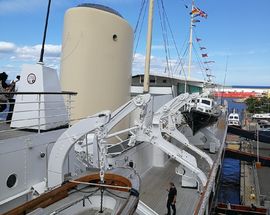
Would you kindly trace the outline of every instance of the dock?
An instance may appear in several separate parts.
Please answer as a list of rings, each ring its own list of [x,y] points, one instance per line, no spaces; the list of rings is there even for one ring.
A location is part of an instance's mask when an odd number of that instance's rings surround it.
[[[259,142],[259,157],[257,157],[257,143],[256,141],[243,138],[234,134],[227,134],[227,140],[226,138],[227,145],[225,153],[225,156],[228,157],[241,160],[240,185],[240,204],[248,207],[252,206],[265,208],[269,210],[270,206],[270,186],[269,182],[270,174],[270,143]],[[251,212],[246,214],[252,214]]]

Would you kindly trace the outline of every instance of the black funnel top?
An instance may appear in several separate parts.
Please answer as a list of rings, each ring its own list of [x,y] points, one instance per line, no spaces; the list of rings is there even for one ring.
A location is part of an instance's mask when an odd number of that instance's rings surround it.
[[[94,8],[96,9],[105,11],[116,15],[122,18],[123,18],[121,14],[115,10],[109,7],[103,5],[90,3],[84,3],[77,6],[78,7],[87,7]]]

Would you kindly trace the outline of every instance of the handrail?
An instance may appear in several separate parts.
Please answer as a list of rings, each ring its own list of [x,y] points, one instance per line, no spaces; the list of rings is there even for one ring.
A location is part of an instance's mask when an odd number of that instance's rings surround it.
[[[72,105],[76,100],[71,98],[77,95],[77,92],[67,91],[63,91],[61,92],[1,92],[0,95],[7,95],[7,97],[13,97],[13,95],[20,95],[23,99],[16,98],[16,102],[10,98],[5,101],[0,101],[0,105],[4,105],[6,108],[4,111],[0,112],[0,133],[9,132],[13,130],[27,129],[36,130],[38,127],[38,132],[39,134],[41,129],[50,129],[56,122],[61,128],[61,125],[69,125],[73,120],[71,118],[71,109],[74,108]],[[52,100],[46,101],[42,98],[47,96],[52,97],[57,96]],[[19,114],[19,117],[11,118],[12,114]],[[28,100],[28,96],[35,98],[34,100]],[[48,111],[51,113],[44,115],[42,112]],[[12,128],[3,124],[11,124]],[[44,106],[45,104],[49,104],[49,106]],[[22,109],[18,109],[18,107],[23,107]],[[13,110],[12,105],[16,108]],[[24,122],[26,123],[24,127]],[[11,106],[11,109],[8,107]],[[23,98],[25,96],[26,99]],[[61,110],[65,110],[64,112]]]
[[[31,95],[33,94],[44,95],[42,94],[46,95],[50,94],[51,95],[75,95],[79,94],[77,92],[67,91],[64,91],[60,92],[0,92],[0,96],[1,94],[8,95]]]
[[[201,194],[199,199],[197,203],[193,214],[196,215],[198,215],[209,214],[204,212],[207,211],[208,211],[208,202],[211,193],[215,184],[215,180],[218,170],[223,158],[222,156],[223,152],[225,149],[225,142],[227,131],[227,125],[225,125],[225,129],[223,138],[222,143],[220,147],[219,151],[217,155],[217,159],[210,171],[208,175],[209,175],[209,179],[207,182],[206,186],[205,186],[203,191]],[[225,118],[227,118],[227,115],[225,115]]]

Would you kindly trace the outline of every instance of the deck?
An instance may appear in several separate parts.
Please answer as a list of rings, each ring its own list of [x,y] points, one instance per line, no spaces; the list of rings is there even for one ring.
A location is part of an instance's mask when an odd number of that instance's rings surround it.
[[[35,133],[37,132],[31,131],[14,129],[10,128],[10,124],[6,124],[6,122],[4,121],[0,121],[0,141],[3,140],[5,140],[11,138],[19,137]]]
[[[196,204],[195,204],[198,200],[199,195],[197,189],[180,188],[179,184],[180,176],[176,175],[174,171],[175,167],[179,165],[175,160],[170,160],[164,168],[156,167],[152,168],[142,179],[142,187],[140,196],[140,200],[145,203],[159,214],[165,214],[167,211],[166,207],[167,197],[168,192],[165,190],[169,188],[169,182],[174,182],[176,186],[178,194],[177,197],[177,201],[176,206],[177,214],[191,214],[191,211],[194,211]]]
[[[165,214],[167,209],[166,210],[167,192],[166,190],[169,186],[169,182],[174,182],[176,186],[178,193],[176,206],[177,210],[177,214],[181,215],[192,214],[193,211],[195,211],[200,199],[203,195],[196,189],[184,188],[181,187],[181,176],[175,174],[175,168],[179,164],[174,160],[170,159],[167,163],[165,167],[153,167],[145,173],[142,177],[142,183],[140,191],[140,200],[146,204],[159,214]],[[38,132],[24,131],[14,131],[12,132],[4,132],[5,136],[1,134],[0,139],[7,139],[36,133]],[[223,123],[219,123],[214,129],[215,134],[222,144],[224,139],[225,132],[226,130]],[[193,153],[192,154],[196,157],[199,168],[203,170],[208,177],[210,177],[209,173],[211,172],[206,162],[197,155]],[[214,154],[210,154],[208,150],[205,150],[211,157],[214,161],[214,162],[219,164],[218,159],[222,156],[219,152],[223,150],[221,145],[220,151]],[[200,145],[201,140],[195,138],[190,141],[197,146],[202,149],[204,145]],[[1,124],[1,131],[10,129],[8,124]],[[189,149],[184,148],[189,152]],[[200,190],[203,192],[206,190]]]
[[[197,207],[200,199],[202,200],[202,195],[197,189],[183,188],[181,186],[181,176],[175,174],[175,168],[179,165],[177,161],[170,159],[167,163],[165,167],[152,167],[146,174],[142,176],[142,183],[140,195],[140,200],[142,201],[159,214],[166,214],[167,210],[166,205],[168,192],[165,190],[169,188],[169,182],[174,182],[175,186],[176,186],[178,195],[177,196],[176,209],[178,215],[188,215],[193,214]],[[216,137],[220,140],[222,145],[224,140],[225,130],[226,132],[224,121],[220,121],[218,125],[215,130]],[[210,170],[208,166],[205,161],[203,163],[201,158],[192,153],[197,159],[198,166],[209,176]],[[218,159],[222,155],[218,152],[214,154],[209,153],[208,149],[203,151],[207,152],[216,164]],[[198,147],[203,150],[203,148],[200,144]],[[222,147],[220,150],[222,151]]]

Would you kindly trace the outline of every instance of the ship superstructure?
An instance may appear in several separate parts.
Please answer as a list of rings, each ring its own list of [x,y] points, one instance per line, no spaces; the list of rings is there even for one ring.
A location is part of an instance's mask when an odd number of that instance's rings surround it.
[[[94,214],[103,210],[110,214],[165,214],[166,187],[170,181],[174,182],[180,194],[177,198],[177,210],[179,214],[208,214],[215,194],[221,165],[224,153],[224,143],[226,132],[225,110],[221,109],[215,120],[206,123],[195,132],[189,122],[196,123],[193,119],[187,120],[184,114],[196,109],[210,115],[213,111],[213,101],[204,90],[204,81],[150,76],[148,86],[141,87],[146,84],[146,76],[136,76],[131,89],[131,99],[126,91],[126,82],[122,93],[119,80],[109,84],[110,76],[102,80],[107,74],[109,65],[113,76],[113,72],[128,70],[131,64],[131,50],[123,50],[126,45],[130,48],[131,34],[129,25],[118,13],[105,7],[89,4],[68,10],[66,29],[76,28],[73,33],[67,33],[65,43],[70,39],[68,46],[63,46],[63,70],[80,65],[80,70],[87,74],[88,60],[82,65],[80,51],[87,52],[92,43],[77,38],[89,33],[91,26],[104,33],[99,39],[93,35],[94,39],[105,40],[107,49],[102,47],[94,52],[97,56],[111,52],[119,58],[110,59],[106,65],[97,65],[93,67],[103,73],[95,82],[105,88],[106,95],[98,93],[98,89],[91,89],[91,93],[95,94],[95,99],[89,99],[87,93],[92,85],[83,86],[84,79],[70,92],[62,92],[59,88],[55,89],[50,86],[61,86],[56,78],[52,78],[49,85],[47,81],[46,71],[50,70],[51,77],[56,77],[53,71],[41,64],[24,68],[22,73],[23,85],[17,93],[20,98],[15,106],[11,125],[1,120],[0,153],[1,168],[0,185],[0,213],[13,214],[79,214],[89,210]],[[78,30],[76,25],[69,28],[68,23],[89,15],[91,22],[81,23],[82,27]],[[113,83],[120,89],[117,100],[109,93]],[[62,70],[63,85],[65,90],[76,77],[72,77],[70,81]],[[104,30],[104,26],[99,25],[91,18],[98,16],[106,24],[109,19],[109,27]],[[199,109],[204,97],[211,105],[203,111]],[[151,83],[151,78],[162,80],[159,85]],[[94,107],[91,111],[83,104],[88,101],[89,106]],[[112,29],[117,29],[117,33],[111,33]],[[84,14],[81,18],[80,10]],[[187,89],[193,91],[188,94]],[[97,111],[93,109],[103,107]],[[136,80],[141,82],[136,85]],[[129,53],[124,54],[121,50]]]

